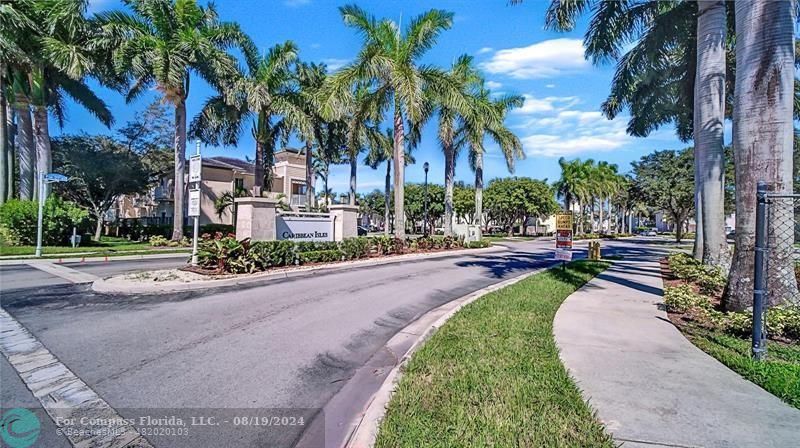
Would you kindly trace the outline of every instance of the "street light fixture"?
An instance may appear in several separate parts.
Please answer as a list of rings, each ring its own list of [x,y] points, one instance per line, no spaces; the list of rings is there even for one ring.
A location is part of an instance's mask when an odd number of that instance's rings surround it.
[[[37,243],[35,253],[35,257],[41,257],[42,253],[43,223],[43,209],[46,198],[46,185],[48,184],[68,181],[68,177],[57,173],[41,173],[39,177],[38,207],[37,228]]]
[[[428,236],[428,179],[429,163],[425,162],[423,165],[425,175],[424,190],[424,211],[423,232],[424,236]]]

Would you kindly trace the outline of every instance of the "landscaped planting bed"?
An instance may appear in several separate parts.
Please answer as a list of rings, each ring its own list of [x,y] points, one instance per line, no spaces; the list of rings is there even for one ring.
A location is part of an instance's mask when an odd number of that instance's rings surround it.
[[[720,302],[726,279],[718,269],[702,265],[687,254],[675,254],[662,261],[662,271],[665,283],[664,302],[671,320],[692,343],[741,375],[794,407],[800,408],[800,307],[792,306],[773,307],[767,311],[766,327],[769,338],[766,360],[758,361],[752,360],[750,336],[752,328],[752,312],[724,312]]]
[[[382,257],[412,253],[434,252],[467,248],[489,247],[489,241],[482,241],[465,244],[462,238],[439,236],[399,239],[386,236],[349,238],[339,242],[250,241],[249,239],[237,240],[233,234],[202,234],[198,252],[198,267],[188,269],[199,273],[215,275],[222,274],[236,274],[260,272],[274,268],[299,265],[354,260],[375,257]]]

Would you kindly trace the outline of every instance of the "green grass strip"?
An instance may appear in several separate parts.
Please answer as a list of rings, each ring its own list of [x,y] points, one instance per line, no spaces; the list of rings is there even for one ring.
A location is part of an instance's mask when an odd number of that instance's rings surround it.
[[[583,399],[559,358],[552,331],[554,317],[561,303],[578,288],[609,266],[607,262],[577,261],[569,264],[565,270],[554,268],[487,295],[465,307],[448,321],[410,360],[382,423],[376,447],[470,447],[491,446],[546,447],[573,446],[613,447],[612,440]]]
[[[791,345],[774,342],[767,342],[767,359],[760,362],[751,359],[751,341],[727,335],[718,331],[713,331],[693,326],[682,326],[682,330],[692,343],[746,379],[758,385],[790,405],[800,409],[800,344]]]

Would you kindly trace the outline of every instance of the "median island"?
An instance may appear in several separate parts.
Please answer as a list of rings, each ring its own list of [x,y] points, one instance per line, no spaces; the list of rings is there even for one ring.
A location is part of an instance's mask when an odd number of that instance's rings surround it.
[[[579,390],[560,361],[553,335],[553,319],[561,303],[573,292],[610,265],[605,261],[575,261],[562,268],[554,268],[487,295],[466,306],[443,325],[408,362],[379,430],[376,447],[427,446],[436,441],[436,446],[572,446],[613,447],[612,440],[582,398]]]

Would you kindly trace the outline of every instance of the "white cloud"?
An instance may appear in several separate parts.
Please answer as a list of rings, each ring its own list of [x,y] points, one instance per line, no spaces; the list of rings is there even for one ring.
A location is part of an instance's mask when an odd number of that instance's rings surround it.
[[[481,47],[477,52],[477,54],[484,54],[493,51],[493,48],[491,47]]]
[[[485,82],[485,86],[491,90],[495,90],[500,88],[504,85],[502,83],[490,80]]]
[[[284,5],[288,7],[297,7],[304,6],[310,3],[312,1],[310,0],[284,0]]]
[[[625,130],[628,117],[620,117],[609,121],[600,111],[572,109],[581,101],[574,97],[556,97],[536,98],[530,95],[526,95],[525,109],[515,115],[521,119],[511,126],[520,134],[524,149],[527,155],[548,157],[571,156],[582,153],[595,153],[617,150],[633,142],[635,138],[628,135]]]
[[[546,84],[545,87],[548,88],[554,88],[557,86],[554,84]]]
[[[350,61],[350,59],[336,58],[327,58],[322,60],[326,64],[328,72],[334,72],[348,64]]]
[[[538,114],[557,111],[564,110],[577,104],[580,102],[578,98],[573,96],[565,97],[561,97],[551,96],[543,98],[537,98],[528,94],[523,95],[525,100],[523,106],[520,108],[514,109],[512,113],[518,115],[525,115]]]
[[[584,58],[584,50],[580,39],[559,38],[536,43],[526,47],[513,48],[500,50],[495,53],[490,60],[482,64],[482,68],[491,74],[502,74],[519,79],[549,78],[557,76],[579,72],[589,67],[588,63]]]

